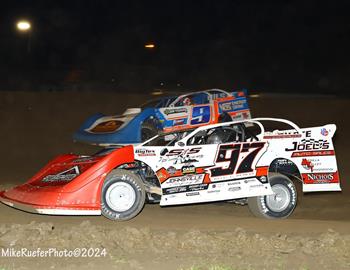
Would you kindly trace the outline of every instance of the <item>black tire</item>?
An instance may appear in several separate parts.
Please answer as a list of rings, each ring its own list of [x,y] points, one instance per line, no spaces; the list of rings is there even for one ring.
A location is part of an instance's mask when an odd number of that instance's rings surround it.
[[[107,176],[102,187],[101,194],[101,207],[102,215],[109,219],[114,220],[127,220],[131,219],[140,213],[144,205],[145,201],[145,189],[142,181],[139,176],[133,173],[126,170],[120,169],[115,169],[109,174]],[[123,204],[117,204],[118,200]],[[116,200],[116,195],[120,198]]]
[[[141,129],[141,141],[143,142],[157,135],[158,133],[158,129],[154,120],[147,120],[142,124]]]
[[[227,113],[224,113],[220,115],[218,121],[218,123],[230,122],[232,121],[232,117]]]
[[[283,204],[280,207],[276,206],[276,200],[278,195],[268,195],[264,196],[252,197],[248,198],[248,206],[250,210],[255,216],[260,217],[271,219],[281,219],[286,218],[291,215],[295,208],[297,203],[297,191],[295,186],[291,180],[287,177],[283,175],[275,175],[277,176],[272,176],[269,180],[271,186],[273,190],[279,191],[279,194],[288,197],[277,203]],[[275,204],[275,207],[272,205]]]

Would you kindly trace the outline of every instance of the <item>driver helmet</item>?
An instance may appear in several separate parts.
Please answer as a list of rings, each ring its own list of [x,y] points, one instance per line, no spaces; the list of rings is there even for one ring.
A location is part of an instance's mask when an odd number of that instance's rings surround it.
[[[190,98],[189,97],[185,97],[183,101],[184,106],[190,106],[191,104],[192,103]]]
[[[210,134],[207,140],[207,143],[210,144],[219,144],[227,142],[228,137],[229,139],[230,133],[230,132],[226,130],[222,129],[217,129],[219,130],[215,130],[212,134]]]

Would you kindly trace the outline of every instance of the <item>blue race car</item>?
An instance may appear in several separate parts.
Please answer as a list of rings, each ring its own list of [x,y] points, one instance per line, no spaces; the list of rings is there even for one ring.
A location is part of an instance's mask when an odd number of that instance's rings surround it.
[[[129,108],[121,115],[108,116],[98,113],[88,118],[73,136],[74,140],[100,146],[135,144],[142,142],[162,132],[172,132],[177,130],[192,129],[204,125],[235,120],[241,120],[251,118],[245,90],[230,93],[219,89],[211,89],[203,91],[184,94],[179,96],[159,98],[142,105],[138,108]]]

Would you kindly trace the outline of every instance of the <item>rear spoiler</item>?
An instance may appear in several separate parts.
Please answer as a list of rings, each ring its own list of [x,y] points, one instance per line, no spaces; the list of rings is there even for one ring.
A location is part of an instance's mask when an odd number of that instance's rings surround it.
[[[242,89],[242,90],[231,92],[232,96],[236,98],[245,97],[247,97],[248,93],[247,95],[247,89]]]

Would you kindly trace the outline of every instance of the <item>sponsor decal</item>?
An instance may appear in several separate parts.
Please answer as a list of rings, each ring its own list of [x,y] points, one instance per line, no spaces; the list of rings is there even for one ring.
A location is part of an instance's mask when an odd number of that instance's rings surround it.
[[[167,177],[162,171],[158,171],[157,174],[157,176],[162,183],[164,181],[168,178]]]
[[[170,141],[176,138],[177,137],[173,134],[168,134],[164,136],[164,140],[166,141]]]
[[[227,182],[228,187],[229,186],[236,185],[238,185],[242,183],[239,181],[234,181],[230,182]]]
[[[219,112],[231,112],[246,109],[247,107],[247,103],[245,99],[241,99],[239,100],[235,99],[235,100],[220,102],[219,105]]]
[[[198,184],[202,183],[204,178],[204,174],[201,174],[197,175],[189,175],[177,177],[168,178],[162,185],[163,189],[164,188],[179,186],[186,186],[191,185]]]
[[[203,158],[203,155],[194,155],[200,152],[201,148],[197,147],[198,148],[182,149],[174,149],[170,151],[166,148],[163,149],[160,153],[161,156],[159,162],[173,162],[173,164],[185,164],[197,162],[200,160],[197,160]]]
[[[244,109],[246,104],[246,100],[235,100],[233,101],[232,102],[232,106],[234,110]]]
[[[249,190],[258,189],[262,188],[265,186],[262,184],[255,184],[250,186],[249,185]]]
[[[293,145],[289,148],[285,148],[285,151],[293,151],[312,150],[322,150],[329,149],[329,143],[327,140],[319,139],[321,140],[308,139],[304,139],[299,142],[293,142]]]
[[[293,164],[293,162],[289,161],[291,160],[283,159],[279,159],[275,162],[280,166],[294,165]]]
[[[55,182],[68,182],[70,181],[80,174],[78,166],[73,166],[75,167],[69,168],[69,169],[54,175],[49,175],[45,176],[42,180],[42,182],[50,183]]]
[[[165,115],[177,114],[182,113],[187,113],[187,109],[185,108],[175,108],[173,109],[165,109],[164,112]]]
[[[223,183],[214,183],[216,184],[212,184],[211,187],[212,189],[219,188],[223,188],[221,187],[225,184]]]
[[[163,189],[163,194],[168,195],[166,194],[171,194],[185,192],[187,191],[187,187],[185,186],[181,187],[175,187],[171,188]]]
[[[188,187],[188,190],[192,191],[203,190],[208,189],[208,184],[200,184],[196,185],[192,185]]]
[[[224,102],[226,103],[222,103],[221,102],[220,107],[222,111],[229,111],[233,110],[232,103],[230,102]]]
[[[201,194],[198,192],[190,192],[185,194],[187,195],[185,196],[196,196]]]
[[[196,147],[198,148],[184,149],[174,149],[168,152],[165,151],[163,151],[167,153],[162,154],[164,155],[169,156],[180,156],[185,155],[196,154],[200,152],[201,148],[199,147],[200,148]]]
[[[308,170],[312,170],[310,171],[313,172],[314,165],[311,160],[304,158],[303,157],[301,164],[304,168],[304,169]]]
[[[196,170],[195,166],[191,165],[189,166],[183,166],[182,169],[182,173],[185,174],[192,174],[196,172]]]
[[[242,118],[245,119],[250,118],[248,117],[243,116],[247,113],[241,113],[243,114],[239,113],[235,113],[234,115],[230,114],[233,121],[234,120],[242,120]]]
[[[320,151],[312,151],[294,152],[292,153],[292,157],[301,157],[318,156],[331,156],[335,155],[335,154],[334,150],[322,150]]]
[[[316,184],[323,183],[335,183],[339,182],[339,177],[337,172],[334,173],[332,172],[328,173],[312,173],[302,174],[303,180],[305,184],[313,184],[318,183]]]
[[[254,182],[257,180],[253,179],[247,179],[243,181],[245,182],[244,183]]]
[[[228,191],[233,192],[241,190],[241,187],[232,187],[228,188]]]
[[[92,157],[81,157],[79,158],[78,158],[73,161],[73,163],[78,163],[89,162],[93,162],[96,160]]]
[[[321,135],[326,136],[329,134],[328,130],[326,128],[322,128],[321,131]]]
[[[163,190],[162,190],[165,195],[177,193],[188,192],[199,191],[208,189],[208,184],[196,184],[194,185],[180,186],[176,186],[167,188],[163,188]],[[163,185],[161,186],[163,187]]]
[[[154,150],[148,149],[136,149],[135,153],[140,156],[154,156],[156,155]]]
[[[305,137],[311,137],[311,130],[304,130],[306,131],[302,131],[305,135]]]
[[[208,190],[207,193],[218,193],[221,191],[218,189],[214,189],[216,190]]]
[[[291,138],[298,138],[302,136],[301,134],[278,134],[276,135],[267,135],[262,138],[267,139],[276,139]]]
[[[174,175],[176,172],[177,171],[175,167],[171,166],[167,169],[167,171],[170,175]]]
[[[332,171],[332,168],[328,168],[322,167],[322,163],[320,159],[316,158],[303,158],[301,164],[304,168],[304,169],[309,170],[312,172],[327,172]]]
[[[187,119],[175,119],[173,123],[175,125],[184,125],[186,120]]]

